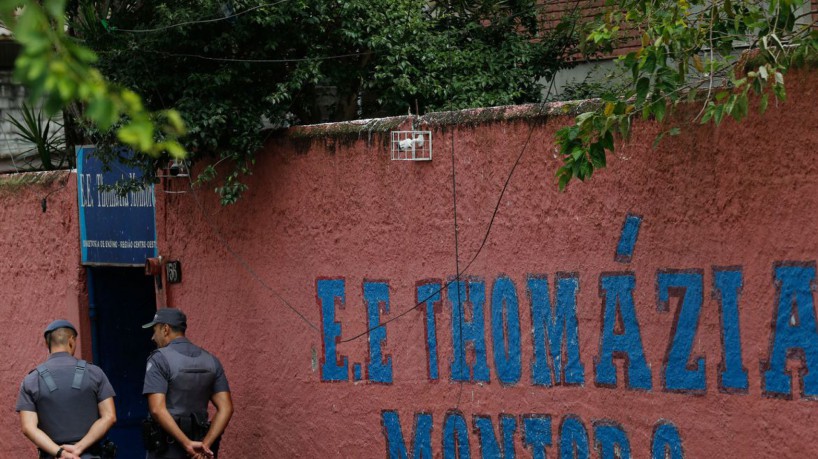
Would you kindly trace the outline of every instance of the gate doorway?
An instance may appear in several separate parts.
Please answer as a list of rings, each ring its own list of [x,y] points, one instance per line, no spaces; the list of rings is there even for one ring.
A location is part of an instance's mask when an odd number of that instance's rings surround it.
[[[141,393],[147,357],[155,347],[151,340],[151,330],[142,330],[141,325],[151,321],[156,311],[153,277],[144,275],[144,268],[103,267],[89,267],[88,271],[89,311],[92,327],[92,347],[95,363],[103,369],[117,394],[115,398],[117,422],[107,436],[118,445],[118,459],[144,459],[145,453],[141,438],[141,423],[148,414],[147,403]]]

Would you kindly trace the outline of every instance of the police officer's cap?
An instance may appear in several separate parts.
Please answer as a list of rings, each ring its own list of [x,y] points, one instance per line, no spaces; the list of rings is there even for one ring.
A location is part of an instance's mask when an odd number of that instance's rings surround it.
[[[48,337],[48,334],[60,328],[68,328],[72,330],[74,334],[78,334],[75,326],[68,321],[63,319],[59,319],[52,322],[47,326],[44,332],[44,337]]]
[[[162,308],[157,311],[152,321],[142,326],[142,328],[150,328],[157,324],[167,324],[175,328],[185,330],[187,326],[186,319],[186,315],[181,310],[173,308]]]

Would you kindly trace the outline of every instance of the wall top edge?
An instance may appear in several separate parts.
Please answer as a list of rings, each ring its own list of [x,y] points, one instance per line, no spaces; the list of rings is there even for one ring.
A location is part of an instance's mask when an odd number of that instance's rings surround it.
[[[47,185],[59,180],[65,180],[68,175],[77,173],[74,169],[65,169],[61,170],[24,172],[15,172],[0,174],[0,187],[7,186],[14,186],[40,184]]]
[[[469,127],[507,121],[536,121],[555,116],[575,116],[600,104],[599,98],[586,100],[502,106],[437,112],[430,113],[420,116],[410,115],[319,124],[297,126],[278,131],[281,136],[295,138],[327,138],[389,132],[393,130],[404,129],[422,130],[453,126],[458,127]]]

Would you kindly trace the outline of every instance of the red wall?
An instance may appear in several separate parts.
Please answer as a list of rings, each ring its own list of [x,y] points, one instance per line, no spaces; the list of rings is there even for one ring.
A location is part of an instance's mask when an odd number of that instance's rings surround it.
[[[393,162],[380,139],[345,142],[319,138],[304,152],[303,141],[286,138],[272,141],[259,157],[248,194],[235,206],[220,208],[209,191],[168,196],[163,251],[184,264],[184,281],[171,290],[171,302],[189,311],[192,336],[221,355],[233,386],[237,410],[224,445],[232,458],[271,453],[277,457],[382,457],[388,453],[382,411],[396,410],[410,456],[416,413],[432,414],[431,450],[441,456],[446,412],[459,409],[467,426],[472,456],[482,447],[473,416],[489,415],[499,436],[499,414],[514,415],[518,425],[513,437],[518,456],[528,457],[523,441],[523,415],[550,415],[552,435],[547,457],[556,457],[562,421],[573,414],[585,425],[593,450],[594,426],[613,420],[626,432],[633,457],[649,457],[654,427],[663,419],[677,427],[686,457],[790,457],[810,453],[815,403],[801,396],[801,379],[795,370],[791,400],[765,394],[760,361],[770,359],[778,291],[773,278],[777,262],[798,262],[814,268],[818,245],[810,230],[817,225],[818,175],[813,157],[818,145],[815,84],[802,76],[786,105],[737,125],[729,121],[720,127],[689,127],[654,150],[650,148],[657,126],[639,122],[635,136],[590,183],[573,183],[565,194],[556,191],[554,173],[559,164],[552,136],[565,117],[534,125],[530,143],[507,189],[484,248],[464,274],[486,281],[485,332],[490,382],[452,382],[449,365],[452,355],[451,303],[444,299],[436,316],[440,380],[429,381],[424,307],[388,324],[383,352],[392,357],[392,384],[352,381],[352,362],[368,364],[368,337],[337,345],[337,354],[349,357],[349,372],[342,382],[322,382],[323,341],[318,283],[322,279],[344,279],[346,308],[334,310],[344,340],[366,330],[365,281],[388,281],[390,309],[386,320],[415,306],[417,282],[455,275],[451,153],[454,148],[457,194],[459,267],[463,270],[479,249],[503,184],[532,127],[528,122],[503,122],[471,128],[434,128],[434,160],[429,163]],[[526,279],[529,274],[547,275],[553,298],[556,273],[575,273],[580,281],[576,307],[583,385],[546,387],[532,384],[533,335]],[[635,312],[652,383],[650,391],[626,388],[622,359],[614,359],[618,377],[615,388],[596,384],[595,361],[600,355],[604,303],[600,283],[606,272],[633,272]],[[702,277],[702,302],[698,328],[679,332],[692,340],[691,366],[699,355],[705,358],[706,390],[677,393],[665,390],[664,367],[674,332],[679,300],[670,300],[669,312],[657,311],[657,275],[662,270],[687,270]],[[510,277],[519,299],[522,376],[517,384],[501,385],[492,354],[490,302],[493,284],[500,275]],[[721,302],[714,290],[714,272],[724,267],[741,272],[740,310],[741,356],[749,384],[744,394],[719,390],[719,364],[723,360]],[[641,216],[641,226],[631,263],[615,262],[615,250],[628,213]],[[320,329],[315,330],[287,307],[287,303]],[[803,368],[791,358],[787,368]]]
[[[4,457],[29,457],[33,454],[31,445],[20,432],[19,418],[14,410],[20,383],[25,375],[48,356],[41,332],[48,323],[56,318],[67,318],[80,328],[80,355],[90,356],[90,341],[84,341],[88,328],[83,270],[79,264],[79,241],[77,217],[76,174],[61,172],[18,174],[0,177],[0,250],[3,260],[0,264],[0,316],[2,320],[3,337],[0,344],[6,363],[0,370],[0,400],[4,401],[4,415],[0,417],[0,447]],[[42,208],[42,200],[47,197],[46,212]]]
[[[479,416],[488,416],[502,449],[499,415],[515,420],[512,438],[518,458],[533,454],[523,442],[533,415],[551,429],[546,457],[557,457],[564,427],[577,420],[587,432],[592,457],[601,457],[594,445],[607,431],[625,432],[632,456],[649,458],[656,426],[664,422],[678,430],[685,457],[793,457],[810,455],[815,402],[805,395],[818,388],[801,376],[806,364],[788,359],[793,381],[789,397],[770,392],[760,363],[771,358],[779,292],[806,286],[808,294],[793,301],[799,312],[796,322],[778,335],[801,333],[807,355],[816,345],[811,283],[791,274],[814,272],[818,241],[810,232],[818,223],[818,172],[813,158],[818,142],[815,76],[791,75],[790,101],[763,116],[718,127],[684,127],[682,134],[651,148],[657,125],[638,122],[635,135],[589,183],[572,183],[566,193],[557,192],[553,175],[560,163],[553,141],[554,131],[569,119],[497,122],[468,128],[466,113],[458,127],[433,125],[434,161],[423,163],[390,161],[386,145],[378,135],[347,141],[320,135],[310,143],[303,139],[320,128],[302,128],[272,140],[260,155],[246,195],[235,205],[222,208],[209,188],[178,194],[158,192],[157,218],[162,256],[183,262],[183,282],[170,287],[168,303],[189,313],[189,337],[220,356],[231,383],[237,411],[223,442],[224,457],[383,457],[388,454],[391,416],[398,414],[407,453],[412,454],[415,420],[432,419],[430,446],[436,458],[446,449],[445,420],[463,419],[472,457],[491,451],[491,443],[478,432]],[[74,185],[48,200],[61,200],[66,216],[48,228],[68,227],[58,239],[43,230],[24,239],[0,236],[0,242],[15,261],[0,270],[1,281],[28,286],[4,305],[15,322],[5,350],[21,356],[3,374],[7,396],[15,391],[20,378],[42,355],[36,348],[40,324],[61,311],[80,311]],[[425,307],[415,308],[417,286],[431,280],[447,282],[456,272],[452,185],[452,151],[456,170],[459,267],[471,281],[485,285],[484,326],[489,382],[453,382],[450,369],[453,353],[452,305],[446,288],[436,313],[439,380],[429,380]],[[553,303],[556,278],[577,278],[576,313],[582,384],[547,387],[533,382],[534,339],[528,276],[546,276]],[[389,312],[381,311],[382,321],[407,313],[387,325],[382,351],[392,359],[391,384],[368,381],[368,335],[337,345],[337,354],[348,357],[349,369],[340,381],[322,381],[324,359],[332,360],[323,337],[333,329],[322,325],[321,287],[338,278],[344,280],[345,308],[332,307],[344,341],[368,329],[364,290],[388,282]],[[492,294],[498,278],[510,278],[518,300],[520,333],[518,382],[501,384],[493,353]],[[602,336],[605,328],[630,334],[624,349],[633,362],[637,331],[650,377],[650,389],[637,390],[638,378],[625,374],[623,354],[614,357],[616,384],[599,383],[596,363],[613,341]],[[14,195],[1,193],[4,228],[17,219],[25,229],[57,216],[55,201],[43,215],[38,207],[41,188],[31,187]],[[686,273],[701,282],[701,307],[691,326],[681,323],[679,289],[671,289],[667,312],[660,311],[661,276]],[[606,280],[618,275],[635,279],[632,295],[638,330],[625,319],[617,326],[605,323]],[[740,327],[741,363],[747,374],[747,391],[720,382],[726,327]],[[694,369],[697,358],[704,357],[705,389],[668,389],[664,366],[680,363]],[[713,289],[718,272],[740,272],[739,322],[720,319],[726,300]],[[614,260],[626,215],[639,216],[641,223],[631,262]],[[503,185],[530,132],[531,140],[509,184],[484,247],[478,254]],[[669,347],[675,336],[693,343],[690,355],[672,358]],[[186,191],[189,183],[176,178],[165,185],[165,191]],[[24,302],[37,317],[12,313]],[[353,381],[353,363],[362,363],[361,381]],[[18,435],[0,440],[20,448],[23,442]],[[476,353],[468,351],[466,361],[473,366]]]

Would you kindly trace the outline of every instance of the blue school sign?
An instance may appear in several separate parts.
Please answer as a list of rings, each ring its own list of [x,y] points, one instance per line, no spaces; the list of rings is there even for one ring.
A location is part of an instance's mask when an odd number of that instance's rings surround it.
[[[155,202],[153,186],[121,196],[114,191],[104,191],[99,188],[103,185],[114,185],[118,180],[141,177],[141,171],[135,168],[117,163],[110,165],[110,170],[105,171],[101,161],[93,155],[93,147],[84,146],[77,149],[77,165],[79,212],[82,265],[143,266],[147,258],[157,256],[155,221]]]

